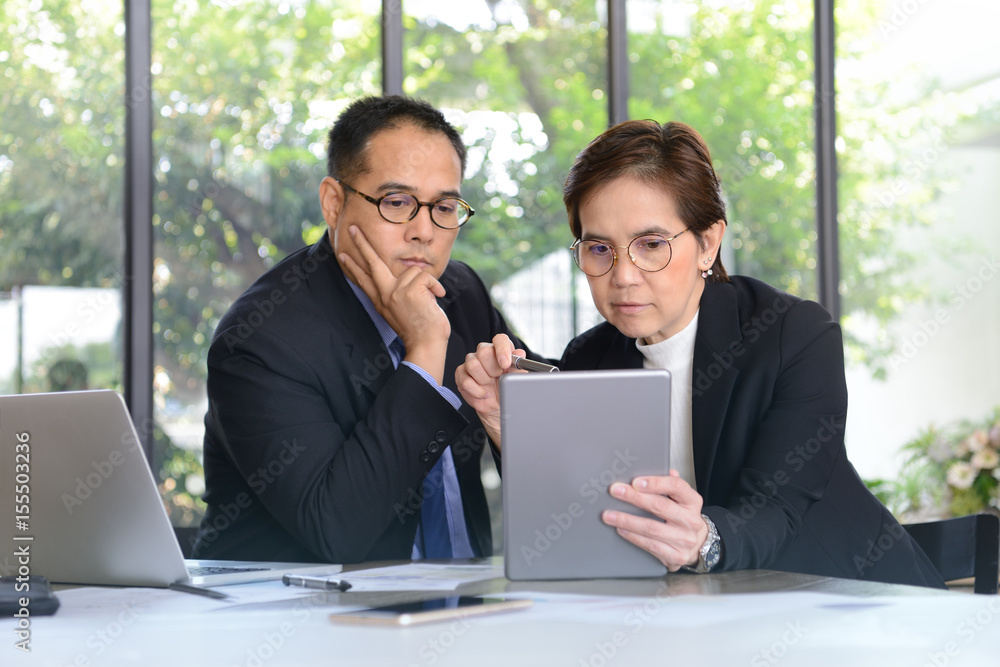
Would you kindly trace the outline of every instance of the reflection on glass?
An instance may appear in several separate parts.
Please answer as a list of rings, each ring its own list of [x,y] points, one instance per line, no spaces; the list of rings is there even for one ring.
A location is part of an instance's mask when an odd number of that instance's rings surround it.
[[[470,264],[491,288],[492,296],[512,326],[538,352],[557,358],[570,337],[590,327],[596,314],[582,275],[575,271],[567,248],[572,240],[562,202],[562,187],[575,154],[607,127],[606,74],[607,34],[603,3],[584,0],[544,4],[529,0],[498,2],[482,0],[447,4],[416,0],[404,3],[404,91],[437,105],[462,133],[469,156],[462,193],[477,213],[461,230],[452,256]],[[499,478],[489,457],[485,457],[483,479],[494,520],[494,549],[502,549]],[[574,291],[587,296],[579,301]]]
[[[729,223],[722,257],[730,273],[748,275],[805,298],[816,298],[815,169],[813,118],[813,3],[809,0],[795,0],[779,3],[664,1],[632,0],[627,3],[631,86],[630,115],[634,118],[653,118],[660,122],[679,121],[692,126],[706,139],[727,198]]]
[[[70,2],[53,5],[14,0],[5,4],[0,16],[0,90],[4,90],[0,131],[0,393],[55,391],[82,388],[121,388],[122,354],[120,337],[122,274],[122,176],[124,135],[122,13],[121,2]]]
[[[851,409],[847,430],[851,455],[863,477],[895,479],[899,471],[898,450],[932,424],[940,426],[962,419],[981,421],[1000,403],[1000,359],[995,341],[1000,340],[1000,227],[998,223],[1000,166],[1000,64],[983,46],[994,42],[993,27],[1000,22],[1000,7],[993,3],[929,0],[913,4],[849,2],[838,8],[838,82],[841,257],[845,332],[854,345],[849,346]],[[911,468],[900,481],[903,486],[923,485]],[[925,512],[929,507],[907,502],[894,509]]]
[[[271,0],[256,3],[226,2],[176,4],[168,0],[153,0],[154,152],[156,160],[154,214],[155,255],[154,266],[155,419],[162,428],[156,439],[164,461],[161,486],[175,525],[197,522],[203,481],[200,458],[206,402],[205,383],[207,347],[220,317],[251,282],[289,252],[317,240],[325,227],[318,203],[318,185],[325,173],[325,134],[342,107],[353,97],[379,92],[379,22],[369,3],[326,0],[306,3]]]
[[[478,0],[464,3],[461,11],[442,11],[440,3],[412,1],[404,4],[405,49],[404,90],[439,106],[462,133],[469,150],[469,163],[462,195],[477,211],[460,233],[453,255],[475,267],[514,327],[541,353],[558,355],[574,331],[582,330],[579,318],[575,323],[570,281],[572,261],[565,249],[572,241],[562,203],[562,186],[574,156],[607,126],[606,74],[606,25],[603,2],[581,1],[541,4],[524,0],[497,3]]]
[[[19,322],[22,335],[18,349],[22,371],[22,392],[59,391],[104,388],[117,388],[121,370],[120,326],[122,317],[120,288],[91,288],[44,286],[26,286],[19,291]]]

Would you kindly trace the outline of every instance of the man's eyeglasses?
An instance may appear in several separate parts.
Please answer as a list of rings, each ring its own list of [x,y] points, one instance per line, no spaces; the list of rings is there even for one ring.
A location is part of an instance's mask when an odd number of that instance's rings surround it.
[[[618,258],[616,248],[626,248],[628,257],[638,269],[648,272],[655,272],[664,269],[669,263],[672,257],[672,250],[670,242],[689,230],[686,229],[668,238],[652,234],[636,237],[627,246],[615,246],[603,241],[578,239],[570,248],[576,263],[583,272],[592,277],[598,277],[606,274],[612,269]]]
[[[361,192],[343,182],[338,180],[345,189],[360,196],[377,207],[380,214],[386,221],[397,224],[405,223],[416,217],[421,206],[428,207],[432,222],[437,226],[444,229],[455,229],[461,227],[475,212],[469,204],[461,199],[453,197],[443,197],[430,202],[421,202],[412,195],[402,192],[390,192],[377,199]]]

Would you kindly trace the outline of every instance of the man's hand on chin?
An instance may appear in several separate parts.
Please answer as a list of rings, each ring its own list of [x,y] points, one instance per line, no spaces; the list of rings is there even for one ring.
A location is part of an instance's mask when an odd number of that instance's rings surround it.
[[[447,342],[451,332],[448,318],[437,302],[437,298],[445,296],[446,291],[439,281],[420,267],[410,266],[396,277],[368,241],[360,229],[352,225],[349,231],[362,259],[360,263],[346,253],[339,254],[338,258],[349,276],[371,299],[376,309],[402,340],[406,350],[405,361],[415,364],[431,375],[442,386],[443,381]]]

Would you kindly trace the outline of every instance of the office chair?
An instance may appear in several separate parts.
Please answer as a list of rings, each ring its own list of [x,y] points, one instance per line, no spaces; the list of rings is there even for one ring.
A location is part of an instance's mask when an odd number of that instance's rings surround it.
[[[198,525],[192,526],[174,526],[174,532],[183,555],[184,559],[190,559],[195,539],[199,529]]]
[[[994,514],[976,514],[925,523],[907,524],[903,526],[924,551],[945,581],[974,577],[974,593],[998,594],[998,573],[1000,566],[1000,519]]]

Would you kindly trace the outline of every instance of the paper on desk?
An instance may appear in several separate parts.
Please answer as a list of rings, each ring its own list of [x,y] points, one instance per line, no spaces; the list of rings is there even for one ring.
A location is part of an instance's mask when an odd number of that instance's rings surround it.
[[[64,615],[70,610],[88,613],[119,612],[123,608],[154,614],[189,613],[216,610],[238,605],[293,599],[317,594],[316,590],[285,586],[279,580],[218,587],[212,589],[229,595],[229,599],[219,600],[169,589],[109,587],[84,587],[61,590],[57,594],[62,603],[60,612]]]
[[[63,606],[59,612],[64,617],[78,612],[86,614],[119,613],[124,608],[150,614],[185,614],[224,610],[232,608],[251,608],[255,605],[323,595],[319,590],[285,586],[279,580],[218,587],[214,589],[228,594],[230,599],[218,600],[172,590],[147,588],[84,587],[57,591]],[[503,577],[502,565],[488,564],[463,565],[412,563],[334,575],[352,583],[351,591],[400,591],[405,590],[428,591],[451,591],[464,583]]]
[[[409,564],[376,568],[344,573],[340,577],[351,584],[350,592],[373,591],[396,591],[411,590],[426,591],[433,590],[450,591],[465,583],[504,577],[502,564],[434,564],[415,562]]]

